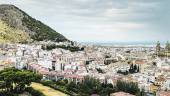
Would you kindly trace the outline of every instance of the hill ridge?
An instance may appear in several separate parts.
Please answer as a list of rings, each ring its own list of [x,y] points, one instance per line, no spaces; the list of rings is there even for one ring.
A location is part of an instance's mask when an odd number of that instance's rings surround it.
[[[27,37],[23,37],[25,38],[24,40],[26,41],[21,41],[21,42],[35,41],[51,40],[52,41],[59,42],[68,41],[68,39],[61,34],[57,32],[47,25],[38,20],[37,20],[33,18],[25,12],[20,9],[17,7],[13,5],[5,4],[0,4],[0,19],[1,25],[6,26],[5,28],[7,28],[22,31],[22,33],[26,34],[30,37],[29,38]],[[1,28],[0,33],[2,33],[6,32],[6,34],[11,35],[9,34],[13,31],[11,30],[4,29],[2,30]],[[8,39],[0,35],[1,40],[3,37],[5,40]],[[7,40],[8,41],[13,42],[14,39],[10,40]],[[18,37],[14,37],[12,38],[16,38]],[[28,38],[28,41],[27,40],[27,38]],[[18,41],[19,42],[20,42],[20,40]]]

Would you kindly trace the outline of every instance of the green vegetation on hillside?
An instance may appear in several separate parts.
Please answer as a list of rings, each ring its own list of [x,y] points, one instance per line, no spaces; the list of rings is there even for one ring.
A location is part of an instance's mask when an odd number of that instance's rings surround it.
[[[83,46],[82,48],[74,46],[69,46],[61,45],[49,44],[47,45],[43,45],[42,48],[44,50],[51,50],[56,48],[60,48],[71,51],[71,52],[82,51],[84,50]]]
[[[30,36],[25,32],[21,30],[13,28],[9,26],[4,22],[0,20],[0,43],[5,43],[10,42],[17,43],[21,42],[19,43],[30,42],[31,40],[32,39],[28,37]]]
[[[8,39],[7,36],[4,41],[6,42],[6,39],[7,37],[7,41],[14,42],[17,37],[17,42],[23,42],[23,40],[23,39],[19,39],[23,37],[24,39],[24,40],[27,39],[29,40],[31,38],[33,40],[38,41],[49,40],[57,42],[61,42],[66,41],[68,40],[62,35],[40,21],[37,20],[33,18],[26,13],[15,6],[13,5],[4,4],[0,5],[0,21],[2,21],[7,25],[4,25],[9,27],[5,27],[2,31],[1,29],[0,32],[5,32],[10,35],[14,37],[10,38],[8,35]],[[16,35],[12,33],[20,34],[22,35],[16,37],[14,36]],[[1,42],[3,39],[4,38],[1,38]],[[26,34],[26,36],[23,35],[22,34]],[[10,32],[7,31],[11,30],[10,31]],[[15,39],[12,39],[14,38],[15,37]]]
[[[25,26],[31,31],[35,32],[35,33],[31,35],[31,38],[38,41],[49,40],[56,41],[58,42],[67,40],[66,38],[52,29],[48,26],[37,20],[25,14],[23,19],[22,22],[23,20],[23,25]]]

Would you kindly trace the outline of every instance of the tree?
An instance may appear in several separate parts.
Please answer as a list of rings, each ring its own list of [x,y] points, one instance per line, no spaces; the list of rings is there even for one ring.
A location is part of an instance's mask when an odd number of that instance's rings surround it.
[[[156,51],[158,53],[159,53],[161,48],[160,46],[160,42],[158,41],[157,40]]]
[[[165,48],[168,52],[170,45],[169,47],[169,42],[167,40]]]
[[[135,65],[131,64],[130,67],[129,71],[130,73],[134,73],[139,72],[139,66],[137,67],[136,63]]]
[[[33,72],[25,70],[20,70],[13,68],[9,68],[5,69],[1,71],[0,72],[0,81],[2,81],[5,86],[4,87],[0,87],[0,89],[6,89],[4,90],[9,91],[20,92],[25,90],[26,86],[30,86],[31,82],[33,82],[40,81],[42,77],[42,76],[38,74],[34,74]]]
[[[81,84],[80,88],[84,90],[81,90],[82,93],[87,93],[91,94],[96,93],[94,94],[98,93],[101,87],[101,84],[99,80],[88,76],[84,78],[84,82]]]
[[[134,68],[134,72],[138,71],[137,70],[137,65],[135,63]]]
[[[157,66],[157,63],[156,62],[152,62],[153,65],[156,66]]]
[[[72,91],[79,94],[79,95],[84,96],[90,96],[92,94],[100,94],[102,96],[106,96],[111,93],[113,92],[113,85],[111,84],[105,84],[100,82],[99,80],[92,77],[91,77],[88,76],[84,78],[83,82],[81,82],[77,84],[74,82],[70,82],[67,86],[67,90]]]
[[[132,70],[134,70],[134,65],[132,63],[131,67],[132,65]]]
[[[78,84],[77,86],[75,82],[70,82],[67,86],[67,90],[75,92],[79,91],[78,90]]]
[[[139,66],[138,65],[137,72],[141,71],[140,70]]]
[[[140,88],[139,90],[138,85],[137,83],[129,82],[121,81],[117,81],[116,86],[116,87],[118,91],[122,91],[132,94],[136,95],[137,94],[140,92]]]
[[[165,51],[167,55],[168,55],[168,54],[170,51],[170,43],[167,41],[165,48]]]
[[[137,72],[137,65],[135,65],[131,64],[130,67],[129,71],[130,73],[134,73]]]

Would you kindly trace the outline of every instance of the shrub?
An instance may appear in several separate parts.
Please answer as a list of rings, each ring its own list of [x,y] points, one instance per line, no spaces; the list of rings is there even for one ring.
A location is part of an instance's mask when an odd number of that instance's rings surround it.
[[[46,96],[44,94],[39,91],[34,89],[31,87],[27,87],[26,90],[28,92],[33,96]]]

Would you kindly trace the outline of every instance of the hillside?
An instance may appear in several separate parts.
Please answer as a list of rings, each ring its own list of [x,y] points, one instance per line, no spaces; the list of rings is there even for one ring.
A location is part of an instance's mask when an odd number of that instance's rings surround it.
[[[0,5],[0,42],[22,42],[22,43],[35,41],[52,40],[50,41],[60,42],[68,40],[62,35],[40,21],[37,20],[33,18],[26,13],[15,6],[13,5],[6,5],[2,4],[4,5]]]

